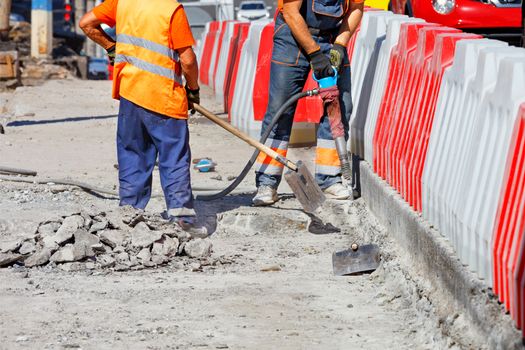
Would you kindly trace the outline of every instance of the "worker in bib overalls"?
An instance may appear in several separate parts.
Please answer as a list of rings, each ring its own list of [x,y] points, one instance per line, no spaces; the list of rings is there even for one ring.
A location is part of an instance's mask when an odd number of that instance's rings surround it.
[[[311,68],[318,79],[334,75],[334,68],[338,70],[341,112],[346,138],[348,138],[348,126],[352,110],[350,66],[347,50],[347,44],[360,23],[364,7],[363,0],[284,0],[279,6],[275,25],[269,89],[269,101],[262,127],[263,133],[279,108],[295,94],[302,91]],[[317,136],[316,169],[315,179],[328,198],[347,200],[352,193],[342,183],[340,163],[326,114],[320,121]],[[254,205],[270,205],[278,201],[277,190],[283,171],[284,166],[261,153],[256,164],[256,183],[258,191],[253,200]],[[267,145],[282,155],[286,155],[296,108],[296,104],[286,110],[266,141]]]

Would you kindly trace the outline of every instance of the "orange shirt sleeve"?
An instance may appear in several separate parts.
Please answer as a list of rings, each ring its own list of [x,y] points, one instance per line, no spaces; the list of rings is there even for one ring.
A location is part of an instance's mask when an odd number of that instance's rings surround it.
[[[109,26],[114,27],[116,23],[116,19],[118,0],[106,0],[92,10],[97,19]]]
[[[182,5],[177,8],[172,18],[171,25],[171,36],[172,48],[176,50],[181,48],[193,46],[195,43],[187,17]]]

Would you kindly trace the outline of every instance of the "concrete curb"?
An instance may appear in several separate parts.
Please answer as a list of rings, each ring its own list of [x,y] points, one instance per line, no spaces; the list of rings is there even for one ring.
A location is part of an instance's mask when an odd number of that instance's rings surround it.
[[[486,344],[492,349],[522,349],[521,333],[516,329],[510,317],[506,315],[502,306],[498,304],[497,299],[483,281],[461,264],[448,240],[443,237],[415,212],[402,198],[399,194],[373,172],[367,162],[360,162],[362,197],[378,220],[394,238],[407,254],[411,264],[417,267],[417,273],[431,284],[432,288],[430,298],[442,297],[445,303],[434,303],[440,316],[444,317],[455,314],[464,314],[479,334],[486,338]]]

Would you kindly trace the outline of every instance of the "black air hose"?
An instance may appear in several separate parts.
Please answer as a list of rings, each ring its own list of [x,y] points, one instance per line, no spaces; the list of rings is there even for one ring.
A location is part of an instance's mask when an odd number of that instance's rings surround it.
[[[259,150],[255,150],[251,157],[241,172],[233,182],[226,188],[220,192],[210,195],[197,195],[196,200],[210,201],[219,199],[227,195],[231,192],[243,181],[255,162],[260,152]],[[313,89],[293,95],[277,112],[261,137],[260,142],[264,144],[268,138],[273,128],[280,118],[286,109],[303,97],[311,96],[315,96],[319,94],[319,89]]]

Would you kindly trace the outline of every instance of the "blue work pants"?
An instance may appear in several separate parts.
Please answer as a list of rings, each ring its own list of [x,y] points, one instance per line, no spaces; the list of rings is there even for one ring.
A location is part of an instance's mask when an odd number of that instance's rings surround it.
[[[117,146],[119,169],[120,193],[120,206],[129,205],[135,208],[144,209],[150,199],[152,190],[152,174],[158,155],[158,162],[161,184],[165,197],[168,214],[172,216],[195,216],[190,177],[190,170],[191,156],[189,142],[189,132],[187,120],[168,117],[145,109],[121,97],[118,119],[117,140]]]

